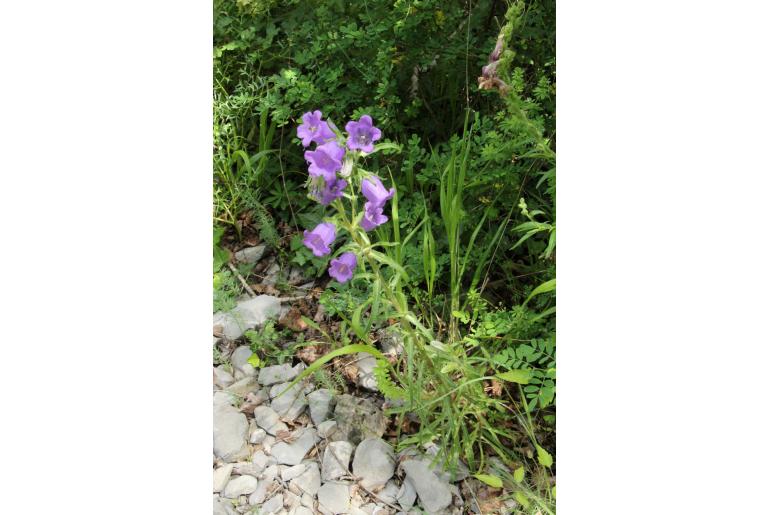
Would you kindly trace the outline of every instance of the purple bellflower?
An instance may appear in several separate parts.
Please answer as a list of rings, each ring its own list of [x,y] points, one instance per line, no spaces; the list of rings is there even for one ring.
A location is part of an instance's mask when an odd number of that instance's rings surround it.
[[[305,151],[304,156],[306,160],[310,163],[309,170],[310,177],[323,177],[327,183],[332,183],[336,177],[336,172],[342,168],[342,161],[346,150],[335,141],[331,141],[318,146],[315,151]]]
[[[334,224],[325,222],[319,224],[311,231],[304,230],[303,244],[312,251],[316,257],[321,257],[332,252],[329,246],[334,241],[336,234],[336,228]]]
[[[301,138],[304,147],[308,147],[312,141],[320,145],[336,137],[334,133],[330,128],[327,122],[322,120],[322,115],[321,111],[317,110],[313,112],[308,112],[302,115],[303,123],[298,127],[297,132],[298,137]]]
[[[351,279],[354,271],[357,265],[357,260],[356,255],[350,252],[342,253],[338,258],[332,260],[328,271],[329,275],[341,283],[344,283]]]
[[[385,215],[383,215],[383,207],[381,206],[374,205],[370,202],[366,202],[364,206],[364,214],[359,225],[367,232],[387,222],[390,219]]]
[[[343,179],[335,179],[330,182],[324,180],[323,189],[317,182],[313,187],[313,195],[322,205],[326,206],[336,199],[343,196],[343,191],[347,185],[347,181]]]
[[[395,188],[391,188],[390,190],[386,190],[379,177],[375,175],[371,175],[362,181],[361,188],[362,193],[374,207],[383,207],[387,200],[391,199],[395,193]]]
[[[360,150],[367,153],[373,152],[374,148],[373,142],[379,140],[382,134],[380,130],[372,125],[372,118],[368,115],[363,115],[358,122],[350,121],[346,124],[345,128],[348,133],[347,145],[350,150]]]

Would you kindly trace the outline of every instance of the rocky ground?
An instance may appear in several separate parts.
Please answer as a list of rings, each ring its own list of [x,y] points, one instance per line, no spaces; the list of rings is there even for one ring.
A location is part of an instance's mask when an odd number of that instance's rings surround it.
[[[309,378],[288,389],[290,383],[306,366],[300,361],[256,368],[246,361],[253,353],[247,345],[232,346],[245,329],[260,325],[268,318],[284,315],[289,309],[276,296],[260,295],[240,301],[232,313],[215,315],[215,342],[228,362],[214,368],[213,419],[213,499],[215,515],[254,514],[326,515],[337,514],[372,515],[413,514],[512,513],[516,502],[502,499],[502,491],[488,488],[471,476],[462,462],[453,475],[431,464],[438,448],[409,448],[397,453],[385,434],[390,422],[383,412],[384,399],[376,393],[377,385],[370,373],[367,355],[355,357],[358,373],[348,393],[333,391],[316,384]],[[382,349],[388,352],[399,351],[393,346]]]

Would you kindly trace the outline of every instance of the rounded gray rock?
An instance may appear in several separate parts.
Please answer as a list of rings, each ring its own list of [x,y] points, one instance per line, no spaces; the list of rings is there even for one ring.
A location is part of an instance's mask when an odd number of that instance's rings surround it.
[[[229,481],[224,490],[222,496],[228,498],[237,498],[242,495],[248,495],[252,493],[257,489],[258,481],[255,477],[248,475],[242,475]]]
[[[347,513],[350,508],[350,485],[342,483],[326,482],[318,491],[318,499],[319,505],[327,511],[336,514],[340,514]]]
[[[360,484],[365,488],[370,490],[386,484],[389,479],[394,475],[396,463],[395,457],[392,447],[386,442],[380,438],[369,438],[364,440],[358,445],[353,462],[353,474],[360,478]]]
[[[349,442],[342,441],[330,442],[326,447],[322,461],[321,476],[324,481],[332,480],[349,474],[349,466],[351,457],[355,446]]]

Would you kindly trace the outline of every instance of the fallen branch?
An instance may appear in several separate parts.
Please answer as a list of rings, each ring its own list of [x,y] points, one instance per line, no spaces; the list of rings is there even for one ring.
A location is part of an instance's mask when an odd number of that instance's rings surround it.
[[[244,288],[251,297],[256,297],[255,293],[237,269],[232,263],[228,263],[228,266],[233,273],[234,273],[241,283]]]

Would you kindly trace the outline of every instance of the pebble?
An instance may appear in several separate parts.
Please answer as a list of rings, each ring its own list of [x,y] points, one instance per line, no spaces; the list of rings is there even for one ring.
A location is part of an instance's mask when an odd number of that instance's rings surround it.
[[[262,504],[260,512],[263,515],[275,514],[283,509],[283,496],[280,492]]]
[[[250,393],[255,392],[258,386],[254,378],[255,377],[243,377],[228,387],[225,391],[229,392],[239,397],[243,397]]]
[[[285,422],[293,422],[304,410],[307,405],[307,400],[303,390],[303,385],[297,384],[287,390],[289,383],[283,383],[272,386],[270,390],[271,403],[271,407]]]
[[[441,480],[429,467],[427,460],[409,460],[402,463],[402,467],[406,474],[406,481],[410,482],[416,491],[423,507],[430,512],[436,512],[446,508],[452,503],[452,495],[449,488],[449,484]]]
[[[213,492],[219,492],[225,487],[229,480],[233,469],[233,464],[227,464],[215,470],[213,476]]]
[[[235,380],[233,376],[224,368],[225,367],[221,365],[214,368],[214,384],[220,388],[224,389],[231,385]]]
[[[255,467],[259,469],[261,474],[268,465],[269,459],[264,452],[260,450],[254,453],[252,457],[252,462]]]
[[[395,457],[392,447],[386,442],[380,438],[369,438],[364,440],[358,445],[352,465],[353,469],[353,474],[360,479],[361,486],[369,490],[385,485],[389,479],[394,475],[396,463]]]
[[[258,444],[262,443],[267,435],[265,429],[259,428],[254,430],[251,434],[248,441],[252,444]]]
[[[255,477],[248,475],[242,475],[229,481],[225,487],[222,495],[227,498],[237,498],[242,495],[247,495],[252,493],[257,489],[258,481]]]
[[[327,389],[318,389],[307,396],[308,405],[312,421],[317,426],[327,420],[330,414],[331,409],[332,395],[331,391]]]
[[[357,354],[357,360],[355,365],[358,369],[357,381],[360,386],[371,391],[378,391],[378,387],[376,379],[374,376],[374,369],[376,368],[377,362],[375,358],[370,353],[361,352]]]
[[[237,513],[233,508],[231,503],[227,500],[222,498],[218,497],[214,497],[213,504],[213,515],[234,515]]]
[[[284,468],[281,472],[281,478],[285,483],[295,478],[303,473],[307,469],[307,465],[301,463],[297,465]]]
[[[261,369],[258,378],[258,382],[264,386],[268,386],[280,383],[284,383],[292,381],[300,371],[296,368],[292,368],[290,364],[286,363],[285,364],[266,367]]]
[[[343,483],[327,482],[318,490],[318,497],[319,507],[323,508],[327,511],[336,514],[347,513],[350,507],[350,488],[348,484]]]
[[[256,420],[257,425],[264,429],[269,429],[279,422],[279,415],[269,406],[256,406],[253,411],[255,422]]]
[[[397,502],[397,498],[400,488],[398,484],[392,479],[388,481],[383,489],[376,493],[377,498],[379,498],[382,502],[390,504],[394,504]]]
[[[331,442],[326,446],[323,457],[321,471],[321,476],[324,481],[336,479],[340,477],[349,475],[349,463],[355,446],[349,442],[343,441]]]
[[[267,319],[277,317],[281,307],[280,301],[277,297],[268,295],[257,295],[259,296],[241,301],[229,312],[218,312],[213,315],[213,326],[221,326],[221,334],[230,340],[235,340],[241,337],[247,329],[251,329],[264,323]]]
[[[272,489],[275,480],[271,479],[263,479],[259,480],[258,485],[255,491],[249,496],[248,502],[251,506],[262,504],[267,495],[268,491]]]
[[[402,509],[408,511],[415,503],[417,494],[415,489],[411,482],[407,480],[404,480],[397,494],[396,498],[398,502]]]
[[[306,495],[310,496],[312,502],[312,497],[316,495],[321,485],[321,479],[320,470],[317,462],[310,462],[305,472],[290,481],[290,489],[296,493],[303,496],[303,500]]]
[[[299,434],[292,443],[281,442],[277,443],[272,447],[271,452],[272,456],[275,457],[278,463],[289,465],[295,465],[299,464],[310,449],[314,446],[317,441],[317,434],[315,428],[305,428],[294,433],[294,435]]]
[[[336,429],[337,425],[336,420],[327,420],[318,425],[317,430],[320,437],[327,438],[333,434]]]
[[[292,512],[290,512],[290,515],[314,515],[313,511],[309,508],[304,506],[299,506]]]
[[[214,454],[226,462],[232,462],[248,455],[248,448],[246,441],[248,427],[248,423],[245,415],[230,405],[215,406],[213,424],[213,446]]]
[[[247,364],[248,360],[252,355],[253,353],[250,347],[246,345],[241,345],[235,349],[232,353],[230,357],[230,361],[234,369],[240,369]]]
[[[266,246],[263,244],[252,247],[248,247],[238,251],[234,253],[235,260],[241,263],[245,263],[252,264],[257,263],[261,259],[265,252]]]

